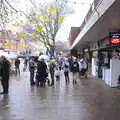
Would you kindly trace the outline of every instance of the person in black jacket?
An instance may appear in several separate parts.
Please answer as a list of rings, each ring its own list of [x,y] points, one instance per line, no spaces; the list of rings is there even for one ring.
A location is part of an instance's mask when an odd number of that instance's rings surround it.
[[[36,84],[38,88],[40,82],[40,86],[43,87],[45,86],[45,80],[46,76],[47,66],[45,62],[44,63],[44,59],[43,59],[39,61],[37,65],[37,69],[36,78]]]
[[[20,64],[20,61],[18,57],[15,61],[15,65],[16,75],[18,72],[20,76],[20,66],[19,68]]]
[[[54,80],[55,68],[56,66],[53,60],[50,61],[49,69],[52,82],[51,80],[51,86],[54,86]]]
[[[79,70],[79,64],[76,57],[75,59],[74,57],[74,60],[71,66],[71,71],[73,74],[73,84],[76,84],[77,82]]]
[[[31,85],[35,85],[34,79],[35,69],[35,63],[33,58],[31,58],[29,62],[29,66],[30,76],[30,83]]]
[[[10,62],[4,57],[6,56],[1,56],[0,61],[0,71],[1,83],[3,88],[3,92],[0,93],[2,94],[8,94],[9,85],[9,81],[10,69]]]

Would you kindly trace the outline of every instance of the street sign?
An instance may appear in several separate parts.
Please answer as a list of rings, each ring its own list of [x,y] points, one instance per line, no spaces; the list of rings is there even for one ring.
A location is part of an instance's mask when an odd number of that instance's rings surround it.
[[[120,32],[110,32],[109,35],[109,43],[112,44],[120,44]]]

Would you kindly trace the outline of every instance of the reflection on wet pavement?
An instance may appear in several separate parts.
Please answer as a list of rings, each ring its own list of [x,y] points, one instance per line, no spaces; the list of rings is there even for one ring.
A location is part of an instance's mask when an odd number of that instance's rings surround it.
[[[26,71],[19,76],[11,76],[10,85],[10,91],[9,95],[0,95],[0,120],[119,120],[120,107],[119,103],[120,99],[120,94],[119,90],[114,88],[110,88],[105,85],[104,84],[102,80],[88,79],[81,79],[77,85],[73,86],[72,83],[68,85],[65,85],[65,81],[63,77],[62,76],[61,81],[56,83],[55,87],[51,87],[41,88],[31,87],[29,84],[29,75]]]

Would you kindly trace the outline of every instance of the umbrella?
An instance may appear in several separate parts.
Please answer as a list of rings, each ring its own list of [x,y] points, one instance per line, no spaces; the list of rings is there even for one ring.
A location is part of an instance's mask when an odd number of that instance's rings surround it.
[[[6,58],[10,56],[9,55],[8,52],[0,51],[0,56],[5,56]]]

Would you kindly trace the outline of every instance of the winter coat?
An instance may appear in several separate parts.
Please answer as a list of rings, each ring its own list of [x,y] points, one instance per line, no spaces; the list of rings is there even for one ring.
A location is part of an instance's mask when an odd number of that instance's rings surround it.
[[[50,63],[49,67],[50,73],[54,73],[55,71],[55,67],[56,67],[54,63]]]
[[[42,77],[42,78],[46,77],[47,67],[46,63],[42,61],[39,61],[37,67],[37,76]]]
[[[75,73],[78,72],[79,72],[79,63],[76,61],[75,60],[72,64],[71,68],[71,72]]]
[[[2,60],[0,62],[0,75],[2,78],[2,80],[9,80],[10,68],[10,62],[6,59]]]
[[[20,64],[20,60],[18,59],[16,59],[15,64],[16,67],[19,67]]]

